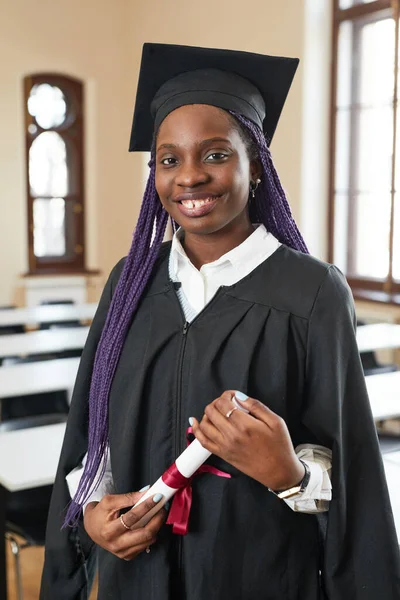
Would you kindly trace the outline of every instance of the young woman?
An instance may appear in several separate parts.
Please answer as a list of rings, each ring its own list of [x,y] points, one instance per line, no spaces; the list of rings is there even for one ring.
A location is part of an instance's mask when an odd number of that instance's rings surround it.
[[[130,254],[113,269],[103,294],[81,361],[50,510],[41,600],[75,600],[87,598],[90,566],[97,547],[99,566],[99,600],[226,600],[281,600],[400,599],[399,556],[384,474],[354,333],[355,316],[351,293],[341,273],[335,267],[311,258],[292,218],[268,149],[298,61],[229,51],[148,44],[144,47],[130,150],[151,150],[150,174]],[[143,528],[131,528],[162,499],[157,495],[132,509],[143,493],[143,487],[154,482],[186,447],[188,419],[199,442],[213,453],[209,463],[215,471],[198,473],[190,483],[193,497],[187,535],[179,535],[181,523],[166,524],[167,510],[163,507]],[[161,244],[169,216],[176,231],[172,243]]]

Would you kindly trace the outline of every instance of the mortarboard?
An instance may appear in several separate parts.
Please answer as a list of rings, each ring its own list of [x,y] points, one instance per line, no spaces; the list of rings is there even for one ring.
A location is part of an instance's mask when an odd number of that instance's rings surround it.
[[[264,132],[269,144],[272,138],[299,62],[299,59],[263,55],[247,52],[163,44],[145,43],[143,49],[130,142],[129,151],[150,151],[154,133],[167,115],[178,107],[190,104],[208,104],[239,113],[256,123]]]

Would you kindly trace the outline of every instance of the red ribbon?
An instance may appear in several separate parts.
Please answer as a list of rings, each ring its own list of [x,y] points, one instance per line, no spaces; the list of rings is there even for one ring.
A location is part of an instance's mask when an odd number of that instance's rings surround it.
[[[192,501],[192,479],[197,475],[204,472],[208,472],[221,477],[231,478],[231,475],[216,468],[210,465],[203,465],[189,478],[184,477],[179,471],[175,462],[163,473],[162,478],[163,482],[170,487],[178,490],[174,496],[169,513],[167,524],[171,524],[173,533],[180,535],[186,535],[188,531],[188,525],[190,512]],[[187,430],[191,434],[191,428]]]

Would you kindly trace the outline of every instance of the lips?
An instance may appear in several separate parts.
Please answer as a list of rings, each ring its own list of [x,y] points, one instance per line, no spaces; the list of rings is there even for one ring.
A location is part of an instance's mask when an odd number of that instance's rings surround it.
[[[202,217],[211,212],[217,203],[221,196],[211,196],[193,197],[194,195],[189,196],[191,197],[186,196],[181,199],[174,199],[177,204],[178,208],[182,214],[188,217]]]
[[[195,218],[202,217],[210,213],[214,208],[222,196],[204,190],[190,193],[183,193],[173,198],[173,201],[176,203],[179,210],[185,217]]]

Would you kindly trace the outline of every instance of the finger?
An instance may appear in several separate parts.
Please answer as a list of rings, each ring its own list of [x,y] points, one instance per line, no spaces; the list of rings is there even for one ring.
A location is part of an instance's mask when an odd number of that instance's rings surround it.
[[[255,418],[262,421],[272,429],[274,429],[281,426],[283,419],[264,404],[256,399],[249,397],[245,400],[241,400],[240,397],[235,396],[237,403],[242,406],[248,410],[250,415]],[[244,414],[244,417],[249,416]]]
[[[116,536],[108,542],[106,549],[116,555],[121,557],[133,552],[140,551],[155,542],[156,539],[152,532],[141,527],[140,529],[129,532],[125,535]]]
[[[106,523],[101,533],[102,538],[107,542],[108,548],[113,545],[115,554],[117,550],[123,550],[138,544],[147,542],[150,538],[155,536],[166,520],[167,516],[167,512],[163,507],[159,512],[154,515],[146,526],[132,530],[126,529],[119,518],[110,523]],[[124,521],[126,524],[126,512],[123,516]],[[143,533],[143,529],[147,529],[145,533]]]
[[[151,531],[154,537],[156,536],[161,528],[167,520],[168,512],[163,508],[151,518],[151,520],[143,527],[146,529]]]
[[[192,426],[193,430],[193,433],[200,443],[204,448],[212,453],[216,454],[218,450],[218,446],[204,434],[200,428],[199,423],[193,416],[193,422]]]
[[[147,499],[136,507],[135,507],[123,514],[123,520],[126,526],[129,528],[133,526],[145,516],[149,511],[153,509],[156,504],[160,503],[163,498],[162,494],[155,494],[155,495]]]
[[[128,550],[136,549],[141,544],[145,546],[151,545],[155,540],[160,529],[165,523],[167,516],[167,511],[162,509],[143,527],[135,530],[129,531],[125,529],[122,536],[119,530],[116,536],[115,531],[112,535],[109,531],[109,540],[111,541],[114,553],[125,552]]]
[[[217,407],[216,401],[212,406],[207,407],[207,411],[206,420],[202,420],[200,424],[200,428],[207,437],[221,448],[228,442],[229,444],[238,432],[242,430],[242,425],[240,415],[237,419],[233,418],[235,412],[241,412],[230,402],[228,409],[223,415]],[[211,423],[209,426],[207,422],[208,419]]]
[[[134,559],[141,553],[149,551],[149,549],[157,540],[155,539],[153,540],[147,544],[142,544],[133,548],[129,548],[126,550],[120,553],[119,558],[123,558],[124,560],[129,561]]]
[[[212,413],[218,413],[217,409],[210,404],[206,409],[207,413],[203,417],[199,425],[200,430],[203,432],[206,437],[212,441],[217,444],[221,444],[224,440],[223,431],[223,427],[224,423],[219,423],[219,419],[212,415]],[[210,414],[210,419],[208,415],[208,414]]]
[[[124,508],[131,507],[137,503],[143,495],[148,491],[148,487],[142,491],[138,492],[134,492],[122,494],[108,494],[104,496],[100,502],[102,508],[110,512],[116,512]]]
[[[216,399],[213,404],[213,409],[214,407],[215,411],[211,416],[211,409],[209,415],[215,424],[219,424],[222,427],[224,422],[226,424],[232,418],[236,419],[241,417],[238,415],[244,414],[244,411],[239,410],[242,405],[236,400],[234,391],[230,390],[223,393],[220,398]],[[234,412],[238,412],[237,413],[234,418]],[[248,410],[246,407],[246,413]]]

